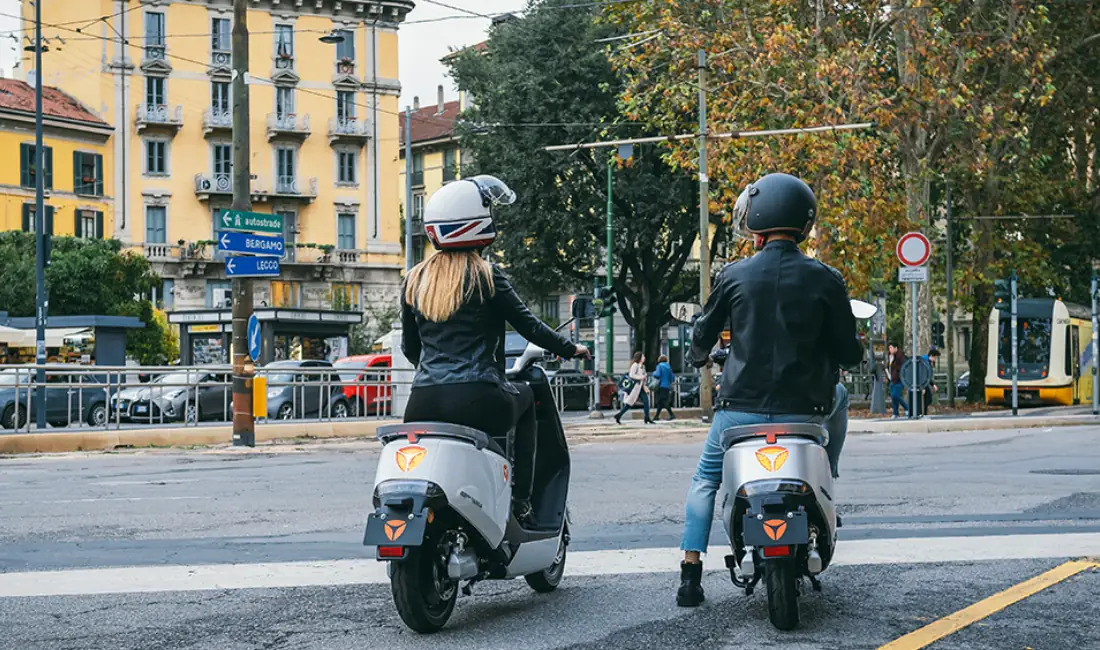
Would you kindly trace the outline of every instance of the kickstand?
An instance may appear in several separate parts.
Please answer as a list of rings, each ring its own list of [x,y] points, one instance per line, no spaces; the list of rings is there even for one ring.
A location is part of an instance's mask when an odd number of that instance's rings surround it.
[[[817,592],[822,592],[822,586],[819,580],[815,576],[809,575],[808,577],[814,591]]]

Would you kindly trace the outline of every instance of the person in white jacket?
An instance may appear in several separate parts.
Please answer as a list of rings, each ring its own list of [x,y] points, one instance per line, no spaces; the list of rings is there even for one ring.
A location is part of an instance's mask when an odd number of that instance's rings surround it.
[[[615,417],[616,423],[621,424],[621,418],[627,411],[641,400],[643,407],[645,423],[652,423],[650,416],[650,410],[649,389],[647,385],[647,374],[645,366],[645,358],[643,353],[639,351],[634,354],[632,364],[627,375],[633,383],[631,388],[622,399],[622,407]]]

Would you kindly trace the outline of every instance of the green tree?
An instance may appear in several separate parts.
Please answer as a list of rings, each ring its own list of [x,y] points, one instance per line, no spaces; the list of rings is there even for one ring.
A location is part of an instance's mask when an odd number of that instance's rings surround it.
[[[91,240],[68,237],[54,237],[46,276],[50,316],[81,315],[128,315],[138,317],[145,325],[145,329],[132,331],[128,334],[127,353],[142,363],[164,363],[178,357],[178,341],[173,351],[171,333],[165,318],[158,320],[149,298],[154,287],[159,286],[161,280],[144,257],[121,251],[121,243],[115,240]],[[0,237],[0,307],[13,316],[33,316],[35,311],[35,238],[31,234],[19,232],[1,232]]]
[[[522,21],[495,26],[484,52],[469,50],[452,59],[451,71],[460,89],[471,94],[475,102],[458,129],[467,166],[463,174],[488,173],[506,180],[519,196],[515,205],[500,212],[495,251],[523,294],[537,296],[560,290],[590,291],[596,274],[603,274],[603,246],[606,237],[607,169],[610,152],[606,149],[559,153],[543,152],[546,145],[651,134],[635,125],[622,125],[617,102],[624,89],[598,39],[613,34],[607,26],[595,24],[592,8],[551,9],[564,0],[534,2]],[[629,161],[614,161],[614,282],[619,294],[619,308],[649,359],[657,358],[660,328],[670,320],[669,304],[697,297],[697,273],[688,265],[698,232],[697,187],[691,175],[668,165],[657,147],[639,146]]]

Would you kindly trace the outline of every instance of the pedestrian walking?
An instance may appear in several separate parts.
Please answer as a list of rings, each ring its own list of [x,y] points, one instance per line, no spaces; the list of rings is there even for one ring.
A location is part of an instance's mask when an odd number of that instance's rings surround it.
[[[889,371],[890,393],[894,418],[900,417],[899,412],[899,405],[904,407],[907,415],[910,413],[910,406],[904,398],[904,388],[901,377],[901,368],[907,358],[896,343],[891,343],[888,348],[890,354]]]
[[[931,413],[931,408],[937,401],[938,386],[934,382],[924,389],[923,413],[927,415]],[[936,347],[931,347],[927,355],[923,357],[929,364],[932,371],[932,376],[934,380],[936,367],[940,353]]]
[[[639,351],[634,354],[632,364],[626,378],[631,382],[630,388],[623,387],[627,391],[623,399],[622,407],[615,417],[616,422],[620,424],[623,415],[640,400],[643,406],[645,423],[652,423],[649,410],[650,405],[644,354]]]
[[[653,378],[656,382],[656,412],[654,416],[654,421],[659,421],[662,409],[667,409],[669,417],[669,421],[677,419],[671,408],[671,392],[675,379],[675,375],[671,368],[667,356],[661,355],[658,360],[658,364],[654,373]]]

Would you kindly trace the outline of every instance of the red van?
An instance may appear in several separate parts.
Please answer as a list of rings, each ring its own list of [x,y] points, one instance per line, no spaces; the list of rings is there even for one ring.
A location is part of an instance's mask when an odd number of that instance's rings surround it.
[[[340,359],[333,364],[343,384],[342,390],[349,403],[351,417],[361,417],[367,415],[392,415],[392,395],[391,376],[392,354],[385,353],[351,356]]]

